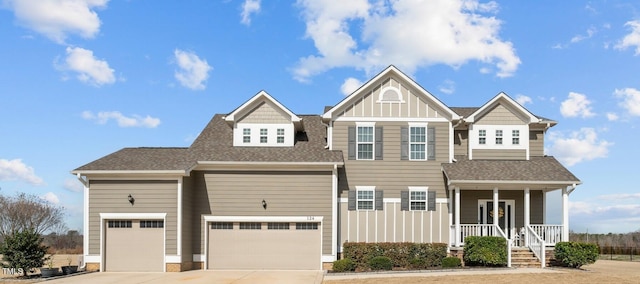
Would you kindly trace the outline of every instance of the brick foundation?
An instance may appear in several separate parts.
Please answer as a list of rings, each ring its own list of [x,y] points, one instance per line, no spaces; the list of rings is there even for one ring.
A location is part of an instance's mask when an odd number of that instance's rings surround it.
[[[100,263],[86,263],[86,271],[99,271],[100,269]]]
[[[204,267],[204,262],[192,262],[192,270],[202,270]]]
[[[333,268],[333,263],[331,262],[323,262],[322,264],[323,270],[327,271],[328,270],[332,270]]]
[[[182,270],[182,264],[180,263],[166,263],[166,272],[181,272]]]

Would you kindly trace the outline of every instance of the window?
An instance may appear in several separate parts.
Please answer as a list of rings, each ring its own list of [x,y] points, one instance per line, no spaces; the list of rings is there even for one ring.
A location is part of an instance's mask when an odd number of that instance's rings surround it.
[[[260,230],[261,228],[261,223],[257,222],[242,222],[244,223],[240,223],[239,229],[242,230]]]
[[[512,144],[515,145],[519,145],[520,139],[519,134],[519,130],[512,130]]]
[[[250,143],[251,141],[251,129],[249,128],[244,128],[243,131],[243,143]]]
[[[357,209],[360,210],[373,210],[374,208],[374,190],[358,190],[357,193]]]
[[[268,230],[289,230],[290,223],[274,222],[269,222],[268,225]]]
[[[402,103],[402,97],[400,91],[395,87],[389,86],[382,89],[378,98],[378,102],[397,102]]]
[[[280,144],[284,143],[284,138],[285,140],[284,134],[285,136],[285,130],[282,128],[278,128],[277,131],[277,139],[276,139],[278,144]]]
[[[422,211],[426,210],[426,192],[424,191],[411,191],[410,194],[410,210],[414,211],[414,210],[418,211]]]
[[[216,230],[232,230],[233,228],[233,223],[231,222],[215,222],[211,223],[211,229]]]
[[[426,160],[426,127],[410,127],[410,160]]]
[[[267,143],[268,139],[267,140],[268,130],[264,128],[261,128],[260,131],[260,143]]]
[[[373,160],[374,146],[374,126],[357,126],[357,160]]]
[[[130,220],[109,220],[108,223],[108,228],[132,228],[132,221]]]
[[[140,223],[140,228],[163,228],[164,226],[164,221],[162,220],[141,220]]]
[[[502,145],[503,143],[503,131],[501,130],[496,130],[495,135],[496,136],[495,140],[495,144],[498,145]]]
[[[318,230],[318,223],[296,223],[296,230]]]
[[[486,130],[479,130],[479,144],[481,145],[485,145],[486,143]]]

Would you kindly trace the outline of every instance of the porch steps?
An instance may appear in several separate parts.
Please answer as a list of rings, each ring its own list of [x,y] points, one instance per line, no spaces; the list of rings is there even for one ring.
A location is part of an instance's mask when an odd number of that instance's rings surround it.
[[[542,265],[533,252],[528,248],[512,248],[511,257],[511,263],[512,267],[517,268],[538,268]],[[550,263],[553,262],[553,251],[548,249],[545,253],[546,262],[545,266],[549,266]]]

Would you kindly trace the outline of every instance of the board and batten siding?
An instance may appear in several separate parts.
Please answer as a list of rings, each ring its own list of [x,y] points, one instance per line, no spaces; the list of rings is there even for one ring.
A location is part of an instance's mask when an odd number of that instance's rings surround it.
[[[434,118],[441,117],[445,111],[439,108],[434,102],[430,102],[423,97],[416,95],[423,92],[415,89],[407,84],[404,84],[392,77],[384,80],[379,84],[374,84],[367,89],[362,91],[361,97],[354,99],[352,104],[346,106],[343,112],[339,112],[341,117],[383,117]],[[380,91],[389,86],[393,86],[400,91],[402,98],[402,102],[379,102]]]
[[[483,116],[476,120],[475,124],[478,125],[522,125],[526,124],[524,119],[515,114],[518,112],[509,108],[501,104],[499,104],[489,111]]]
[[[526,149],[472,149],[473,153],[473,159],[484,160],[526,160]]]
[[[170,255],[177,255],[177,181],[154,180],[144,181],[109,180],[90,180],[89,199],[89,255],[100,255],[100,213],[166,213],[165,227],[166,235],[166,241],[165,254]],[[135,204],[131,205],[127,198],[130,193],[135,199]]]
[[[209,171],[196,173],[196,177],[201,180],[196,182],[196,208],[197,212],[194,216],[199,216],[199,227],[203,229],[204,223],[202,215],[229,216],[323,216],[322,230],[323,238],[323,255],[332,255],[332,171]],[[199,240],[195,240],[201,247],[197,250],[204,254],[204,232],[200,233]],[[265,210],[262,205],[262,199],[268,204]],[[205,198],[199,198],[203,192],[207,194]]]
[[[339,182],[339,197],[347,197],[346,191],[350,189],[354,191],[356,186],[376,186],[376,190],[384,190],[384,198],[400,198],[400,191],[407,190],[409,186],[428,186],[430,191],[436,191],[437,198],[446,198],[445,187],[440,163],[449,162],[449,122],[429,122],[428,127],[435,127],[436,138],[435,143],[436,154],[434,160],[415,161],[401,160],[401,127],[408,127],[408,122],[376,122],[375,127],[383,127],[383,160],[348,160],[348,126],[355,126],[355,122],[334,122],[333,131],[333,149],[342,151],[344,155],[345,166]]]
[[[266,102],[262,102],[262,103],[240,119],[237,121],[240,123],[275,123],[279,124],[290,123],[291,121],[283,114],[272,105]]]
[[[460,220],[461,224],[478,224],[479,215],[478,200],[481,199],[493,200],[493,191],[489,190],[465,190],[461,187],[460,196],[461,203],[460,206]],[[499,200],[515,200],[515,226],[519,228],[524,226],[524,190],[501,190],[499,193]],[[543,193],[539,190],[530,190],[530,202],[531,212],[530,217],[531,224],[543,224]]]

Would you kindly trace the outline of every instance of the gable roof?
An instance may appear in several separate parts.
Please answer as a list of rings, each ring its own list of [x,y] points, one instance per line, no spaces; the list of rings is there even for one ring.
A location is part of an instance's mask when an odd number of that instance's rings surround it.
[[[462,117],[465,118],[469,117],[471,115],[476,112],[481,108],[479,107],[451,107],[452,110]],[[545,117],[539,116],[534,114],[535,117],[538,118],[538,122],[541,123],[548,123],[552,125],[552,126],[557,124],[557,122],[556,121]]]
[[[522,115],[528,119],[527,123],[540,122],[540,119],[528,110],[520,105],[520,104],[511,98],[504,92],[500,92],[496,96],[472,113],[466,117],[465,116],[465,121],[473,123],[474,122],[485,114],[494,107],[500,104],[505,103],[514,108]]]
[[[275,106],[279,109],[281,113],[285,114],[293,122],[297,129],[299,129],[301,118],[296,115],[291,111],[271,96],[266,92],[266,91],[262,90],[248,100],[233,111],[224,117],[224,120],[231,123],[235,122],[251,111],[265,102]]]
[[[442,164],[442,169],[450,183],[489,183],[493,184],[506,183],[558,184],[579,184],[582,182],[552,156],[544,156],[542,157],[532,157],[528,160],[470,160],[464,157],[457,157],[458,161],[454,163],[446,163]]]
[[[385,77],[387,76],[394,75],[410,85],[414,88],[420,91],[419,95],[426,97],[435,102],[437,106],[443,109],[453,119],[457,119],[460,117],[447,106],[412,79],[393,65],[390,65],[355,91],[346,97],[336,105],[328,110],[325,107],[325,112],[322,117],[326,120],[329,120],[333,118],[333,114],[344,108],[350,102],[360,96],[362,92]]]

